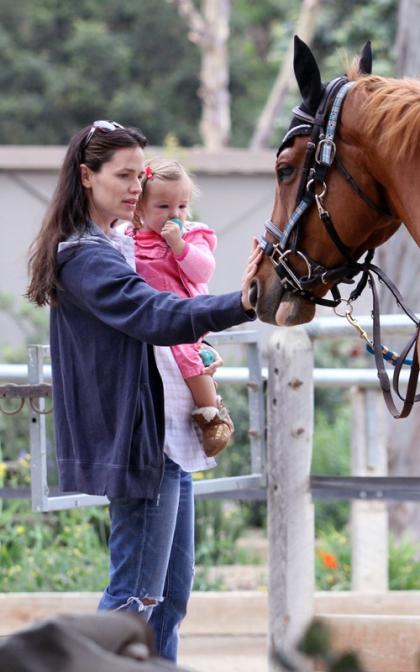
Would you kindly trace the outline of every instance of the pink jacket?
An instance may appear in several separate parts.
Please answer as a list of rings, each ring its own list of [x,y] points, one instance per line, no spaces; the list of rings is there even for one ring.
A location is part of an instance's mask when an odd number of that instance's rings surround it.
[[[160,291],[171,291],[182,297],[190,297],[200,294],[208,293],[207,283],[212,277],[215,267],[215,260],[213,254],[217,244],[215,232],[204,224],[191,222],[187,222],[183,236],[186,245],[180,257],[175,255],[161,236],[155,232],[129,229],[127,233],[134,239],[136,269],[138,274],[152,286]],[[172,346],[172,351],[184,378],[202,374],[204,368],[199,353],[200,343]]]

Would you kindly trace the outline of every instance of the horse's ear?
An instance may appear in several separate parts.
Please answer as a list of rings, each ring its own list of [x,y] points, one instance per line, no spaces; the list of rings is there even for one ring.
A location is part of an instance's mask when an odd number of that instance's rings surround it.
[[[370,39],[364,46],[361,53],[359,64],[359,70],[361,74],[371,75],[372,71],[372,61],[373,59]]]
[[[320,72],[317,64],[310,48],[295,34],[294,41],[294,70],[296,78],[305,106],[310,114],[315,114],[322,96],[322,88]]]

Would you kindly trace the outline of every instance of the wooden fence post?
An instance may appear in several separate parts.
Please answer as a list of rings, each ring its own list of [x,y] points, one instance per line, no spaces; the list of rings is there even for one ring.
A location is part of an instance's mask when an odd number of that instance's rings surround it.
[[[386,502],[359,499],[351,502],[352,569],[352,590],[366,592],[383,592],[388,590],[388,511]],[[386,426],[385,419],[386,408],[380,390],[353,389],[351,393],[352,411],[352,474],[358,476],[387,476]]]
[[[268,350],[269,364],[268,389],[268,484],[269,592],[269,627],[270,649],[289,651],[294,645],[313,615],[314,584],[314,514],[309,482],[313,429],[313,354],[310,339],[302,327],[292,328],[279,328],[270,339]],[[271,658],[270,672],[279,669]]]

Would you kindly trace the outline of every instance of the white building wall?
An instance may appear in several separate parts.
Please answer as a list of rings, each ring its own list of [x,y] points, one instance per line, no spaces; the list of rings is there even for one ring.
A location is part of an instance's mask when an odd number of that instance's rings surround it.
[[[210,284],[210,292],[221,293],[239,288],[242,274],[250,251],[252,238],[263,233],[263,225],[270,213],[274,191],[274,176],[272,170],[274,155],[270,152],[252,154],[244,150],[230,151],[222,155],[209,155],[204,152],[195,150],[182,150],[180,159],[193,173],[201,194],[194,204],[194,216],[215,229],[218,235],[218,247],[216,253],[216,272]],[[0,200],[1,204],[0,247],[0,291],[13,296],[17,303],[21,300],[26,288],[27,281],[26,266],[28,249],[38,230],[56,183],[59,168],[65,149],[61,148],[9,147],[0,147]],[[13,321],[0,312],[0,346],[22,343],[22,334]],[[274,328],[258,322],[246,328],[258,329],[263,343]],[[154,148],[148,151],[149,155],[162,154],[162,150]]]

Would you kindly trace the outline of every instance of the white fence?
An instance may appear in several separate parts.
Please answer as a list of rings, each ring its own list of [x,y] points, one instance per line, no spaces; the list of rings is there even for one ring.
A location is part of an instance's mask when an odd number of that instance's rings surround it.
[[[237,479],[216,479],[195,484],[198,496],[219,496],[239,498],[243,495],[261,497],[266,494],[268,503],[270,644],[277,648],[292,645],[313,614],[314,574],[314,520],[311,490],[317,496],[334,496],[339,490],[339,497],[352,499],[352,589],[363,591],[386,590],[388,585],[388,524],[385,498],[395,498],[388,486],[385,437],[382,431],[385,408],[374,369],[313,369],[313,340],[351,336],[356,333],[348,323],[338,318],[320,318],[305,327],[279,328],[273,335],[268,346],[268,368],[262,368],[255,335],[235,331],[215,336],[223,343],[242,343],[248,346],[248,367],[224,367],[216,376],[222,382],[247,383],[250,397],[251,474]],[[313,430],[313,403],[314,387],[351,387],[352,421],[352,478],[310,479]],[[106,502],[106,498],[94,498],[78,494],[50,498],[48,492],[44,417],[34,413],[31,418],[32,470],[32,496],[35,510],[47,510]],[[44,346],[35,346],[30,350],[29,375],[27,365],[0,365],[0,381],[14,382],[27,381],[34,384],[50,379],[50,368],[43,365]],[[385,337],[412,333],[412,323],[405,317],[382,316],[383,333]],[[420,479],[392,479],[401,499],[420,499]],[[263,383],[267,379],[267,453],[266,457]],[[361,325],[369,331],[371,317],[359,319]],[[407,380],[408,372],[403,372],[402,381]]]
[[[314,517],[311,493],[310,467],[312,454],[314,385],[351,387],[352,411],[352,478],[332,479],[317,484],[325,493],[332,488],[336,498],[352,498],[352,589],[362,591],[380,591],[388,588],[388,522],[385,498],[393,496],[387,491],[387,462],[383,416],[386,411],[375,370],[359,369],[313,370],[313,340],[355,335],[354,330],[345,320],[337,318],[319,318],[305,327],[281,328],[270,338],[269,347],[267,418],[268,441],[267,466],[267,483],[269,550],[269,603],[270,645],[282,649],[292,646],[313,615],[314,577]],[[406,317],[384,316],[381,321],[383,336],[412,334],[413,324]],[[399,496],[403,499],[405,487],[408,499],[420,499],[420,478],[401,479]],[[359,323],[369,332],[371,317],[362,317]],[[312,490],[316,490],[317,479],[312,479]],[[408,371],[403,373],[402,382],[407,381]],[[415,484],[408,490],[408,480]],[[336,492],[341,487],[343,495]]]

